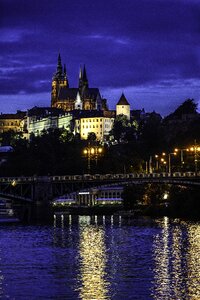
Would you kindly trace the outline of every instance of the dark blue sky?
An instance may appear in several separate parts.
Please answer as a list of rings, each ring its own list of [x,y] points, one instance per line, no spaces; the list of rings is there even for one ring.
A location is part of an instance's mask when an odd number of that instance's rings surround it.
[[[70,0],[1,0],[0,7],[0,112],[14,112],[18,109],[25,109],[35,106],[50,106],[51,78],[56,69],[58,52],[61,52],[62,62],[66,64],[70,87],[77,87],[79,66],[85,63],[87,70],[90,87],[99,87],[102,95],[108,99],[109,108],[113,109],[122,92],[124,92],[133,109],[143,108],[147,111],[155,110],[163,115],[170,113],[187,98],[193,98],[200,103],[200,0],[194,0],[96,0]]]

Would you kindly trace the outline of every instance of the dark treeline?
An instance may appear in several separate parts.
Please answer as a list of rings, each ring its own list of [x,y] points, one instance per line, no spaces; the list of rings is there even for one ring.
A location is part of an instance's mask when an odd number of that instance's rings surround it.
[[[108,140],[103,147],[103,153],[97,157],[91,156],[91,163],[90,173],[115,173],[144,172],[150,157],[163,152],[170,153],[175,147],[183,149],[194,144],[195,139],[198,143],[200,139],[200,116],[197,112],[197,105],[192,99],[188,99],[171,114],[164,118],[154,112],[149,114],[143,119],[137,120],[132,118],[130,122],[123,116],[118,116],[116,119]],[[94,135],[91,133],[87,140],[81,140],[79,135],[74,135],[66,130],[54,129],[43,132],[41,136],[31,136],[29,141],[23,138],[21,134],[10,131],[0,134],[0,142],[2,146],[9,145],[13,147],[14,151],[9,156],[6,162],[2,163],[0,169],[0,176],[33,175],[48,175],[79,174],[88,173],[88,157],[84,156],[83,149],[89,145],[96,146],[101,145],[95,139]],[[184,168],[189,169],[193,168],[192,163],[194,159],[188,153]],[[177,154],[177,159],[173,158],[173,167],[177,169],[181,168],[180,159]],[[165,171],[164,166],[160,165],[160,171]]]

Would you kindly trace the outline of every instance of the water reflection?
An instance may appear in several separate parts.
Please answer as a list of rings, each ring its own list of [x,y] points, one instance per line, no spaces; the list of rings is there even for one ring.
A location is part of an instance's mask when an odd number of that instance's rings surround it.
[[[163,221],[163,229],[160,238],[160,234],[155,235],[154,245],[154,249],[155,271],[155,285],[154,298],[157,299],[161,299],[164,295],[168,295],[169,293],[170,286],[169,269],[169,248],[168,244],[169,234],[169,223],[168,218],[165,217]]]
[[[188,287],[189,295],[190,295],[195,299],[200,299],[200,225],[194,225],[192,224],[188,229],[189,246],[187,259],[188,261]]]
[[[80,224],[80,241],[79,245],[80,265],[79,276],[78,281],[79,287],[78,289],[80,298],[84,300],[87,299],[109,299],[108,294],[108,288],[109,284],[106,280],[106,274],[105,270],[106,266],[106,250],[104,237],[105,233],[102,227],[97,227],[94,225],[89,225],[91,220],[87,219],[87,223],[85,217],[81,218],[81,216],[79,220]]]
[[[153,255],[155,267],[154,270],[154,278],[152,294],[154,299],[200,299],[200,287],[199,283],[200,277],[200,226],[198,225],[192,226],[192,224],[188,222],[182,222],[178,220],[171,221],[166,217],[158,222],[162,229],[161,232],[154,236],[153,249]]]
[[[2,297],[4,294],[3,285],[3,281],[4,277],[1,270],[0,271],[0,299],[2,299]],[[2,259],[0,256],[0,264]]]

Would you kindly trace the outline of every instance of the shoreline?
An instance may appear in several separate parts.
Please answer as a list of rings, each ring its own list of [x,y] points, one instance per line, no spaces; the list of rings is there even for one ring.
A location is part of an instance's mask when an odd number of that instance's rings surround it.
[[[69,207],[63,208],[65,207],[59,207],[59,209],[55,210],[54,208],[53,213],[59,215],[59,214],[78,215],[85,215],[89,216],[98,215],[115,215],[115,216],[119,215],[129,219],[139,217],[150,217],[154,218],[168,216],[166,217],[173,218],[181,218],[191,220],[199,220],[200,222],[200,216],[198,212],[196,214],[188,213],[187,211],[187,214],[179,212],[180,213],[176,213],[168,208],[163,208],[153,207],[155,208],[150,207],[138,208],[127,210],[122,207],[124,206],[119,206],[121,207]]]

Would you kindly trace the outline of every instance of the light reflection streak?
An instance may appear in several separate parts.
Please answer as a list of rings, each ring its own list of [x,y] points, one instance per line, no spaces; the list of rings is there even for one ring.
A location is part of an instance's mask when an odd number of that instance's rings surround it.
[[[195,225],[191,224],[188,228],[188,231],[189,245],[187,261],[188,265],[188,294],[190,295],[191,299],[200,299],[200,225]]]
[[[119,226],[121,227],[122,222],[121,218],[121,214],[119,217]]]
[[[109,299],[108,294],[108,290],[109,284],[106,280],[106,250],[104,238],[104,232],[103,228],[97,227],[93,225],[89,225],[85,226],[80,226],[80,242],[79,246],[80,262],[79,279],[78,281],[80,286],[78,288],[80,299],[84,300],[99,299]]]
[[[155,289],[153,293],[154,295],[154,299],[167,299],[163,296],[168,295],[169,295],[170,286],[169,269],[169,249],[168,245],[169,233],[169,219],[166,217],[164,217],[163,224],[162,223],[163,229],[162,228],[161,238],[159,234],[155,236],[154,246],[155,274],[155,283],[154,289]]]
[[[114,222],[113,215],[111,217],[111,227],[112,227]]]
[[[9,295],[5,295],[5,292],[3,286],[4,281],[4,277],[1,270],[0,271],[0,299],[3,299],[3,296],[7,297],[5,298],[10,298],[10,296]],[[2,259],[0,256],[0,266],[1,264]],[[1,251],[0,253],[1,255]]]
[[[183,274],[184,270],[184,268],[186,268],[182,254],[182,248],[181,250],[182,244],[182,232],[180,228],[180,226],[176,226],[173,228],[172,235],[172,254],[171,252],[172,258],[172,280],[171,284],[172,292],[174,299],[183,299],[183,296],[185,292],[185,289],[183,277],[181,274]]]
[[[53,227],[56,227],[56,215],[54,213],[54,218]]]
[[[162,232],[154,237],[153,250],[154,266],[155,264],[154,273],[154,278],[152,295],[154,299],[158,300],[163,299],[163,300],[168,299],[200,299],[200,224],[193,225],[189,222],[185,222],[178,220],[171,220],[169,223],[169,219],[165,217],[159,224],[162,228]]]

